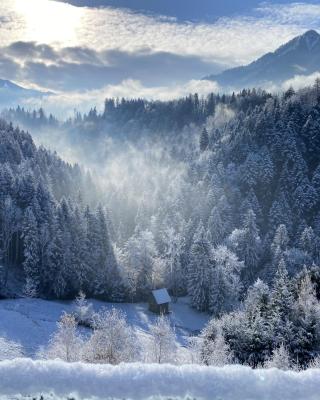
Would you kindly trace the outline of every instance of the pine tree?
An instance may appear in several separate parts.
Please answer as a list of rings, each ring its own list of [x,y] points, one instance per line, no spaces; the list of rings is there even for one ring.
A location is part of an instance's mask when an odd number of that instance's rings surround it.
[[[308,155],[313,164],[318,161],[318,153],[320,149],[320,135],[319,130],[320,132],[319,116],[316,110],[314,115],[309,115],[308,119],[302,129],[302,136],[305,141],[306,147],[308,150]]]
[[[32,205],[32,203],[35,193],[36,189],[35,184],[35,179],[33,174],[32,171],[28,170],[29,171],[22,171],[22,174],[19,176],[17,181],[15,181],[16,186],[17,200],[18,205],[22,207],[24,209]]]
[[[183,294],[185,290],[183,286],[184,281],[183,277],[183,273],[181,263],[181,256],[183,241],[180,234],[175,232],[172,228],[166,230],[167,243],[166,248],[166,271],[168,287],[172,295],[174,301],[177,301],[179,294]]]
[[[154,263],[157,256],[157,251],[152,232],[148,231],[142,231],[133,235],[127,242],[125,248],[126,254],[127,276],[129,279],[133,298],[146,299],[152,288],[152,272],[154,267]]]
[[[244,200],[241,205],[241,214],[243,214],[243,222],[245,222],[248,217],[248,213],[249,213],[251,209],[253,211],[257,221],[261,222],[262,216],[262,211],[259,202],[255,193],[253,189],[250,189],[248,196]]]
[[[275,199],[270,210],[269,215],[269,230],[273,234],[280,225],[285,225],[287,230],[290,232],[292,231],[293,217],[292,211],[289,205],[286,197],[284,193],[281,193],[278,198]]]
[[[61,258],[61,263],[59,266],[59,270],[61,282],[65,282],[63,297],[67,296],[74,297],[77,293],[79,289],[73,286],[74,281],[75,271],[73,270],[73,266],[71,262],[72,258],[71,247],[72,249],[72,234],[71,230],[72,222],[72,209],[70,203],[64,197],[58,206],[57,211],[57,218],[58,230],[60,238]]]
[[[97,265],[95,289],[95,294],[107,298],[120,301],[121,300],[120,287],[119,287],[121,279],[109,235],[105,215],[101,206],[99,206],[97,212],[96,221],[97,219],[97,227],[98,239],[99,241],[97,245]],[[120,295],[119,299],[116,298]]]
[[[260,249],[261,243],[260,238],[259,231],[256,224],[256,216],[253,210],[249,210],[245,217],[244,225],[243,248],[243,259],[246,267],[248,267],[244,271],[245,275],[250,279],[255,276],[258,266],[261,248]]]
[[[98,223],[95,214],[91,210],[88,205],[85,210],[84,215],[85,223],[84,221],[86,235],[85,239],[86,257],[86,263],[87,273],[86,278],[88,281],[88,293],[94,294],[96,289],[96,275],[95,273],[99,267],[99,271],[102,267],[99,262],[100,249],[99,247],[100,241]]]
[[[0,209],[1,221],[1,251],[0,253],[2,261],[4,265],[4,274],[3,283],[5,287],[8,281],[10,264],[11,261],[10,256],[10,246],[12,242],[14,237],[18,232],[20,228],[21,220],[21,214],[20,210],[13,201],[11,196],[5,197]]]
[[[291,284],[284,260],[281,259],[275,276],[270,305],[270,324],[271,324],[273,333],[275,346],[280,346],[281,344],[288,345],[292,342],[294,331],[293,329],[292,316],[294,301]]]
[[[282,224],[277,228],[273,241],[271,245],[271,250],[273,269],[276,270],[281,260],[285,258],[285,254],[288,248],[289,240],[288,232],[287,231],[286,226]]]
[[[77,206],[72,215],[70,228],[71,236],[71,250],[70,248],[71,258],[70,262],[71,264],[71,269],[73,272],[73,286],[75,291],[89,291],[91,286],[90,281],[93,276],[93,271],[90,270],[89,263],[89,249],[87,248],[86,235],[86,228],[84,218]]]
[[[225,312],[230,311],[237,305],[239,294],[241,289],[240,276],[240,272],[243,267],[243,263],[239,261],[236,255],[234,254],[224,246],[220,246],[213,251],[213,262],[211,267],[209,279],[210,279],[209,296],[209,310],[215,315],[220,315]]]
[[[308,228],[305,228],[301,235],[299,242],[299,247],[313,259],[315,255],[316,251],[315,247],[317,244],[316,238],[313,229],[310,227],[306,227]]]
[[[211,249],[206,237],[206,232],[201,221],[194,236],[193,243],[190,250],[190,260],[188,278],[188,291],[191,298],[191,305],[200,311],[204,311],[208,310],[209,304],[209,296],[210,280],[212,265]]]
[[[26,294],[32,297],[37,297],[41,283],[41,279],[39,265],[39,236],[38,229],[35,217],[31,208],[29,206],[25,213],[23,224],[22,235],[24,246],[24,260],[23,264],[24,270],[26,277],[26,283],[25,290]]]
[[[211,212],[210,216],[208,220],[208,230],[210,233],[211,240],[213,245],[215,246],[220,245],[226,234],[226,227],[218,208],[214,207]]]
[[[244,261],[244,268],[242,272],[243,278],[245,282],[249,282],[253,280],[254,277],[257,272],[261,250],[261,241],[259,233],[255,220],[255,216],[254,211],[250,210],[246,213],[244,224],[242,229],[235,229],[231,234],[228,239],[228,244],[232,250],[236,253],[240,260]]]
[[[203,128],[203,129],[200,136],[199,145],[200,147],[200,151],[203,152],[206,150],[207,150],[209,143],[209,136],[206,128]]]
[[[248,290],[244,305],[245,309],[244,330],[244,337],[243,341],[245,345],[243,351],[246,355],[247,361],[251,366],[256,367],[264,363],[266,359],[270,356],[270,352],[273,342],[272,330],[270,326],[269,319],[270,295],[269,287],[262,281],[258,279]]]
[[[313,173],[312,180],[312,185],[317,192],[318,198],[318,202],[320,198],[320,164],[319,164]]]
[[[65,296],[66,288],[67,283],[65,277],[65,273],[63,269],[64,261],[64,254],[63,237],[62,232],[56,220],[55,219],[53,226],[53,234],[50,243],[48,247],[48,265],[45,278],[45,286],[44,288],[45,292],[54,297],[58,298],[62,298]]]
[[[1,186],[0,201],[4,201],[7,196],[11,196],[13,195],[13,191],[14,175],[9,163],[5,162],[7,163],[2,164],[2,166],[0,170],[0,188]]]
[[[310,184],[309,180],[306,176],[296,189],[293,194],[295,203],[294,202],[294,207],[298,216],[309,216],[313,211],[318,201],[318,195],[316,189]]]
[[[293,317],[295,329],[295,339],[292,346],[293,348],[294,359],[298,361],[300,365],[305,366],[311,361],[314,354],[314,349],[318,349],[320,345],[320,326],[319,321],[320,313],[320,309],[318,301],[316,297],[315,288],[313,283],[307,270],[305,270],[305,277],[301,280],[299,289],[298,298],[294,306],[294,313]]]

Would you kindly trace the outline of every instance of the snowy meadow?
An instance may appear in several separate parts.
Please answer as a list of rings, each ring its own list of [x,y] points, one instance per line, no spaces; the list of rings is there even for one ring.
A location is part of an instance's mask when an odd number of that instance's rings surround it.
[[[57,323],[64,314],[71,315],[78,315],[76,302],[47,301],[39,299],[18,299],[14,300],[0,300],[1,335],[4,341],[0,351],[0,360],[17,357],[43,358],[42,352],[48,347],[50,340],[57,331]],[[101,310],[114,310],[123,316],[128,326],[132,328],[134,336],[141,342],[150,340],[150,329],[157,320],[157,316],[150,312],[146,303],[125,304],[113,303],[106,303],[92,299],[89,306],[90,316]],[[205,314],[200,314],[189,308],[188,298],[184,298],[172,306],[172,311],[168,319],[173,330],[177,348],[181,350],[186,356],[186,347],[189,337],[200,332],[209,320],[209,316]],[[76,331],[77,337],[85,339],[89,337],[92,330],[87,322],[77,327]],[[90,318],[87,307],[83,307],[81,314],[82,321]],[[135,361],[143,361],[142,357]]]

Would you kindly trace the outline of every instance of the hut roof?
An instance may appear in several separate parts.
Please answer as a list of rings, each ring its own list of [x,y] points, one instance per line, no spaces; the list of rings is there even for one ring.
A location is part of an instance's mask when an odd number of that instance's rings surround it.
[[[152,293],[157,304],[159,305],[172,302],[171,301],[171,299],[166,288],[162,288],[164,289],[153,290]]]

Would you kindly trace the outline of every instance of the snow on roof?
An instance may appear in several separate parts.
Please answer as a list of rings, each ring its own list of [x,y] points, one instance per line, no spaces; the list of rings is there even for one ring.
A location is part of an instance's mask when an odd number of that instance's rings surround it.
[[[171,299],[168,293],[167,289],[163,288],[164,289],[153,290],[152,293],[155,299],[157,304],[160,305],[162,304],[171,302]]]

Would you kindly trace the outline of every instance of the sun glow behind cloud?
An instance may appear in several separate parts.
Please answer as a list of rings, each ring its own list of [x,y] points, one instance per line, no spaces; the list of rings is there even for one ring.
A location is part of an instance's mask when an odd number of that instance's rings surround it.
[[[11,80],[23,86],[60,93],[61,98],[48,98],[48,108],[60,104],[64,111],[71,101],[74,107],[79,108],[102,102],[103,97],[110,95],[127,97],[134,96],[162,99],[183,95],[189,90],[205,94],[209,89],[218,91],[216,83],[213,88],[199,79],[212,73],[234,66],[248,63],[311,28],[320,30],[320,4],[294,3],[284,5],[265,3],[246,15],[234,15],[209,22],[185,22],[113,7],[79,7],[52,0],[0,0],[0,78]]]
[[[18,16],[23,21],[21,37],[24,41],[31,41],[61,45],[73,44],[77,42],[78,38],[78,31],[81,25],[81,21],[85,11],[81,8],[74,7],[70,5],[53,1],[41,0],[15,0],[15,10]]]
[[[205,60],[236,65],[249,62],[268,51],[272,51],[286,41],[310,28],[310,20],[314,29],[320,27],[320,5],[312,5],[305,3],[294,3],[283,6],[275,5],[263,6],[248,15],[221,18],[212,23],[186,23],[116,8],[76,7],[66,3],[62,3],[51,0],[1,0],[0,9],[1,26],[0,46],[10,45],[14,40],[33,41],[38,43],[55,44],[61,47],[74,46],[90,47],[98,51],[116,49],[135,52],[144,48],[148,48],[155,52],[165,51],[181,55],[195,55]]]

